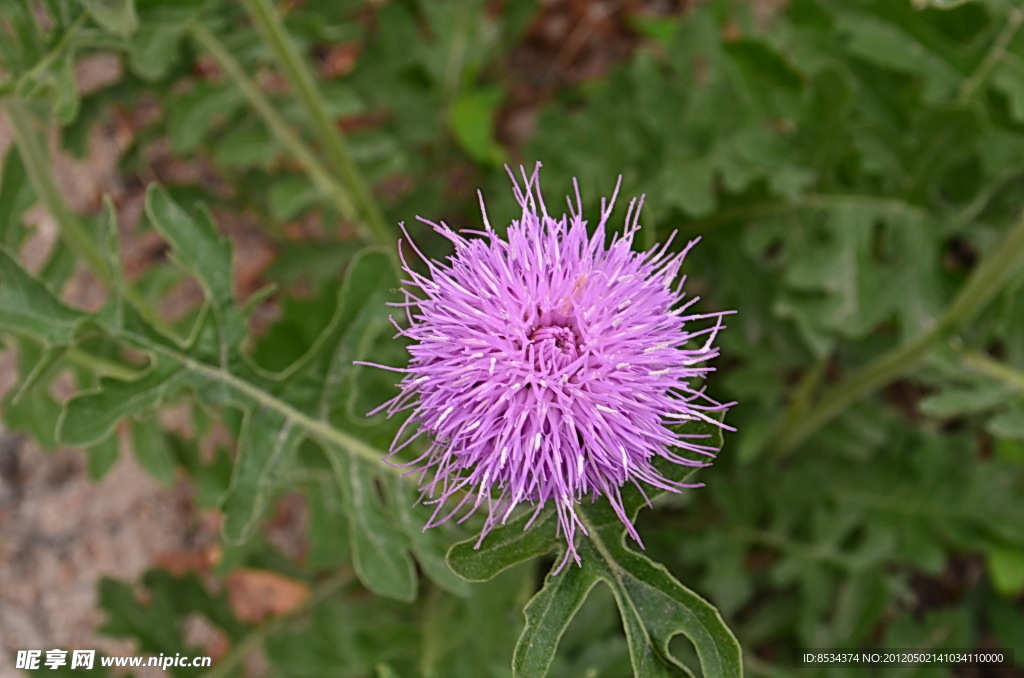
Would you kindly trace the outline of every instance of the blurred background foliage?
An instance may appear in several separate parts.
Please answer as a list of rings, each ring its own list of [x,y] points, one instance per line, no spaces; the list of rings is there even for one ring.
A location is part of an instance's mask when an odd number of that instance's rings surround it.
[[[1015,650],[1017,667],[899,667],[878,676],[1024,676],[1024,278],[1020,221],[1024,190],[1024,10],[1008,0],[451,1],[223,0],[0,0],[0,97],[16,140],[0,174],[0,237],[8,252],[20,252],[33,234],[20,215],[42,201],[63,235],[27,275],[5,255],[0,320],[17,352],[20,377],[3,402],[4,424],[52,448],[64,443],[89,448],[89,472],[101,478],[120,454],[116,423],[142,465],[165,484],[189,479],[197,508],[224,510],[224,541],[217,563],[186,574],[152,570],[139,582],[104,581],[99,592],[109,634],[137,639],[142,652],[218,654],[214,670],[172,669],[171,675],[243,675],[246,655],[264,651],[271,676],[507,676],[525,605],[544,574],[536,562],[516,566],[486,584],[466,584],[447,570],[443,552],[473,525],[423,533],[411,490],[368,461],[375,447],[386,449],[397,424],[362,415],[392,393],[393,375],[350,366],[355,358],[401,364],[383,303],[398,284],[388,269],[401,220],[428,254],[447,253],[415,215],[473,229],[481,223],[475,188],[482,188],[495,226],[516,216],[503,164],[542,162],[549,206],[578,179],[590,213],[621,173],[624,196],[646,193],[643,244],[702,237],[685,267],[705,309],[734,309],[709,391],[734,406],[721,460],[700,474],[706,488],[663,499],[639,519],[649,555],[717,607],[743,647],[748,676],[791,676],[793,650],[808,647],[973,648]],[[630,676],[629,651],[610,594],[599,586],[567,628],[549,676]],[[118,139],[118,185],[111,202],[73,214],[48,170],[47,127],[65,154],[86,156],[96,131]],[[302,594],[267,618],[245,619],[225,599],[223,583],[239,572],[288,579]],[[280,497],[298,495],[308,519],[301,558],[277,550],[259,527]],[[65,290],[82,262],[111,290],[101,310],[56,306],[43,290]],[[333,424],[348,437],[322,438],[266,405],[244,382]],[[117,55],[115,76],[85,92],[75,69],[97,55]],[[223,647],[186,647],[180,622],[195,613],[206,617]],[[166,431],[153,412],[185,403],[190,433]],[[233,444],[200,451],[218,426],[238,438],[246,463],[233,464]],[[65,401],[47,386],[70,371],[79,394]],[[863,669],[806,668],[800,676],[867,675]],[[141,255],[127,273],[118,258],[117,238]],[[671,652],[697,667],[693,648],[677,638]],[[234,273],[224,234],[237,245]]]

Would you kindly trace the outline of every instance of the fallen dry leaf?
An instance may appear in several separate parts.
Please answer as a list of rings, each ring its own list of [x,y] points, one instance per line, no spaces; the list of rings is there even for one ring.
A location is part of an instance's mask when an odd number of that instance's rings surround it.
[[[228,575],[226,585],[229,602],[237,618],[242,621],[250,623],[259,623],[270,617],[287,614],[305,601],[310,592],[307,584],[270,571],[253,569],[240,569]]]

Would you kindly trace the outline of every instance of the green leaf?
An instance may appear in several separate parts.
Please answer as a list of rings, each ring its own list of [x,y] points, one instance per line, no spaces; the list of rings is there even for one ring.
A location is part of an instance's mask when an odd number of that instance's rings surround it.
[[[591,534],[590,541],[584,542],[587,554],[580,553],[586,567],[595,568],[597,577],[602,579],[611,587],[617,601],[626,631],[632,662],[637,676],[668,676],[688,673],[687,669],[671,656],[668,648],[672,638],[679,633],[688,637],[696,649],[704,675],[725,676],[742,676],[742,663],[739,645],[715,608],[676,580],[663,566],[654,563],[646,557],[626,548],[621,526],[610,507],[599,505],[585,511],[588,516],[585,521]]]
[[[524,528],[530,521],[532,514],[525,514],[492,530],[482,542],[476,537],[453,545],[447,555],[447,561],[452,570],[461,577],[471,582],[482,582],[517,564],[550,552],[554,547],[554,521],[555,511],[549,507],[542,512],[528,530]]]
[[[936,102],[950,95],[960,83],[962,75],[949,63],[945,55],[932,51],[901,26],[878,17],[859,12],[843,12],[837,22],[837,28],[848,37],[848,48],[852,54],[872,63],[895,70],[910,72],[922,77],[925,86],[924,95],[929,102]]]
[[[936,394],[928,396],[920,401],[919,408],[923,414],[933,417],[942,418],[983,412],[1004,403],[1009,393],[1008,389],[997,387],[991,388],[948,388]]]
[[[105,439],[91,446],[87,451],[86,455],[88,476],[94,482],[102,479],[115,465],[119,456],[119,444],[118,437],[116,433],[110,435]]]
[[[465,580],[452,571],[446,561],[441,528],[427,530],[423,527],[429,518],[430,511],[422,506],[416,506],[414,489],[396,474],[391,474],[387,479],[388,492],[396,518],[408,539],[412,552],[425,574],[439,586],[453,595],[466,596],[470,594],[470,588]]]
[[[269,209],[272,217],[279,222],[287,222],[293,220],[303,212],[315,204],[320,194],[308,178],[296,176],[290,176],[277,179],[271,187],[267,197]]]
[[[99,389],[78,394],[67,401],[59,423],[57,435],[62,444],[73,446],[89,446],[106,437],[121,419],[152,411],[184,384],[187,373],[176,366],[162,360],[150,367],[144,374],[131,382],[114,379],[102,379]]]
[[[247,415],[242,424],[237,456],[230,486],[222,504],[224,519],[222,531],[225,540],[230,544],[239,544],[249,539],[263,517],[274,489],[273,482],[281,467],[286,467],[302,435],[302,431],[278,412],[264,408],[256,408]]]
[[[168,135],[172,150],[178,155],[185,156],[195,153],[209,133],[216,127],[222,124],[241,107],[243,99],[239,89],[230,83],[222,84],[200,83],[192,90],[168,103]]]
[[[497,141],[494,135],[494,121],[497,108],[501,101],[503,94],[499,88],[482,89],[478,88],[463,90],[452,104],[451,124],[456,140],[469,156],[483,165],[500,166],[507,161],[505,150]]]
[[[31,191],[27,178],[27,174],[20,153],[10,150],[4,156],[3,166],[0,170],[0,245],[12,248],[16,246],[23,233],[19,220],[20,216],[30,205]]]
[[[80,98],[74,72],[74,52],[65,45],[60,52],[49,55],[51,57],[40,62],[19,80],[15,92],[18,97],[26,101],[35,101],[44,102],[51,107],[54,116],[61,124],[65,125],[76,119],[80,104]]]
[[[671,576],[664,567],[625,547],[622,527],[611,508],[600,504],[579,510],[590,536],[577,546],[583,564],[578,568],[570,563],[561,573],[548,575],[544,586],[526,607],[527,626],[517,646],[513,667],[515,677],[545,676],[561,635],[595,583],[602,581],[611,588],[621,615],[635,675],[641,678],[690,675],[689,670],[670,653],[669,646],[674,635],[683,634],[694,644],[704,676],[743,676],[740,646],[715,608]]]
[[[170,486],[175,477],[176,461],[170,444],[156,417],[147,417],[133,422],[132,429],[132,445],[135,456],[141,466],[160,482]]]
[[[179,27],[156,25],[144,21],[141,27],[129,40],[128,53],[128,64],[132,72],[144,80],[154,82],[163,79],[179,60],[179,45],[185,29]]]
[[[225,364],[229,348],[235,346],[245,335],[247,328],[243,314],[235,304],[232,249],[228,240],[220,236],[209,212],[204,208],[198,209],[194,218],[188,215],[160,185],[152,184],[147,191],[145,207],[147,217],[172,246],[175,260],[196,277],[212,307],[217,328],[221,365]]]
[[[352,457],[331,445],[328,452],[349,518],[351,544],[355,569],[361,581],[373,592],[403,601],[412,601],[416,596],[417,583],[412,560],[408,553],[408,541],[405,535],[397,531],[377,496],[378,487],[374,471],[365,461]]]
[[[233,267],[231,246],[228,241],[220,236],[208,212],[204,209],[200,209],[195,219],[191,217],[174,201],[163,187],[157,184],[151,184],[147,191],[145,207],[147,215],[153,224],[173,247],[176,260],[197,278],[215,308],[222,309],[231,306],[234,301],[232,274]]]
[[[1009,597],[1015,597],[1024,592],[1024,547],[1001,544],[992,544],[986,551],[986,561],[989,574],[994,589],[1002,595]]]
[[[105,577],[99,584],[99,603],[106,615],[106,621],[100,630],[106,635],[135,639],[143,653],[173,656],[196,648],[185,642],[181,630],[187,616],[198,614],[223,631],[229,640],[237,640],[242,637],[245,628],[234,616],[224,594],[214,595],[203,586],[193,573],[177,578],[164,570],[148,570],[142,580],[142,588],[145,592],[144,603],[137,594],[139,587]]]
[[[25,271],[4,248],[0,248],[0,326],[17,333],[32,336],[42,341],[60,345],[68,345],[72,343],[73,334],[84,315],[65,305],[43,285]]]
[[[348,531],[348,520],[337,485],[332,475],[307,485],[307,497],[310,547],[306,560],[307,566],[314,570],[335,568],[339,563],[351,561]]]
[[[546,675],[555,655],[559,641],[572,620],[598,581],[592,568],[578,568],[570,566],[557,575],[548,574],[542,589],[528,602],[524,610],[526,625],[517,644],[513,659],[513,675],[518,678]]]
[[[663,567],[624,547],[625,527],[606,500],[576,506],[590,536],[577,538],[582,565],[567,564],[558,574],[549,574],[540,590],[526,607],[527,625],[518,643],[513,664],[515,677],[545,676],[562,634],[596,582],[605,582],[612,590],[621,613],[637,677],[687,675],[687,670],[667,650],[673,636],[683,633],[694,643],[705,675],[740,676],[742,672],[739,645],[715,608],[674,579]],[[471,539],[453,545],[446,559],[456,574],[470,581],[485,581],[516,564],[550,552],[556,545],[553,507],[544,508],[527,531],[523,529],[533,515],[528,512],[491,531],[483,540]],[[690,422],[678,429],[697,443],[720,449],[722,442],[721,429],[713,422]],[[630,485],[621,492],[625,511],[632,520],[646,503],[643,495]],[[683,481],[695,469],[660,459],[655,463],[658,471],[673,481]],[[665,493],[653,489],[647,493],[652,500]]]
[[[104,29],[119,36],[127,36],[133,33],[138,27],[139,22],[136,14],[134,0],[82,0],[83,5],[91,17]]]
[[[1012,409],[1001,413],[989,420],[986,425],[986,430],[994,436],[1007,439],[1024,440],[1024,409]]]

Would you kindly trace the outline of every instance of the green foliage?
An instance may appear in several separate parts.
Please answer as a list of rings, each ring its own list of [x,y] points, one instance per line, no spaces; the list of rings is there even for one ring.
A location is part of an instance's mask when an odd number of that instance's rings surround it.
[[[164,484],[188,477],[197,506],[222,513],[222,561],[204,578],[152,570],[137,583],[103,581],[99,595],[108,634],[135,640],[142,653],[204,653],[184,646],[188,621],[200,615],[230,642],[214,675],[241,675],[246,652],[260,647],[276,676],[548,676],[790,675],[792,652],[808,648],[1006,648],[1023,658],[1024,511],[1024,282],[1019,259],[1024,171],[1024,11],[1006,0],[810,0],[697,3],[680,15],[577,16],[557,3],[422,3],[106,0],[0,0],[0,100],[17,138],[0,167],[0,326],[19,377],[0,405],[5,429],[25,432],[46,449],[67,445],[86,449],[89,476],[102,478],[128,443],[141,466]],[[430,256],[449,254],[412,216],[442,217],[455,227],[478,227],[475,186],[483,186],[495,227],[517,216],[502,163],[543,161],[549,205],[578,176],[587,212],[621,173],[624,196],[646,192],[643,244],[703,237],[684,266],[703,309],[733,309],[708,390],[734,406],[722,458],[700,475],[707,488],[653,498],[650,512],[630,488],[625,500],[646,548],[640,553],[604,502],[580,507],[589,536],[576,535],[582,565],[549,571],[562,558],[552,509],[512,517],[478,544],[479,521],[422,531],[430,510],[417,503],[415,478],[381,462],[398,424],[364,414],[394,395],[394,373],[357,366],[356,360],[399,366],[407,356],[388,319],[387,302],[399,299],[391,254],[401,220]],[[61,145],[81,156],[96,129],[128,128],[120,163],[125,193],[96,217],[72,215],[46,161],[43,125],[59,126]],[[219,581],[244,568],[268,569],[309,587],[310,598],[290,611],[254,624],[238,621]],[[153,179],[138,232],[156,231],[170,253],[129,281],[117,240],[141,185]],[[276,550],[262,528],[285,493],[302,496],[307,550],[298,561]],[[124,68],[116,82],[83,95],[74,83],[77,63],[95,52],[117,54]],[[48,209],[62,237],[26,266],[34,230],[23,216],[38,201]],[[240,224],[261,230],[275,261],[255,275],[236,250]],[[103,306],[87,310],[67,301],[81,263],[108,289]],[[161,312],[170,290],[199,287],[203,301],[172,320]],[[185,411],[192,432],[169,434],[159,422],[170,406]],[[949,667],[899,667],[908,676],[948,675]],[[243,299],[246,275],[271,285]],[[205,445],[214,428],[225,429],[232,444]],[[258,21],[260,7],[279,10],[281,21]],[[802,668],[808,678],[849,672]],[[551,46],[561,22],[577,27]],[[286,62],[290,43],[301,63]]]
[[[681,584],[665,568],[625,546],[626,530],[618,514],[604,501],[578,508],[586,536],[578,539],[579,568],[571,563],[551,570],[542,587],[524,608],[526,626],[518,642],[513,660],[513,675],[519,677],[547,675],[562,635],[597,583],[603,583],[611,589],[622,619],[634,672],[639,676],[687,675],[689,671],[668,649],[673,637],[682,633],[694,643],[704,675],[741,676],[742,668],[739,645],[715,608]],[[447,560],[456,573],[470,581],[485,581],[521,562],[548,553],[558,541],[551,538],[555,523],[553,507],[547,507],[535,519],[528,514],[497,528],[478,544],[475,539],[455,544],[449,552]],[[623,493],[623,508],[632,521],[643,504],[658,498],[664,491],[649,492],[646,498],[632,486]],[[688,435],[709,439],[701,443],[721,448],[721,429],[709,423],[688,426]],[[658,470],[674,481],[683,481],[693,469],[667,463]]]

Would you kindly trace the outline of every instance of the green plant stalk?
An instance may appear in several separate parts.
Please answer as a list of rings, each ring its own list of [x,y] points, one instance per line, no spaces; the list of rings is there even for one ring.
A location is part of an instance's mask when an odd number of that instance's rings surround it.
[[[31,184],[36,194],[56,221],[62,237],[75,255],[85,261],[92,273],[108,288],[117,286],[124,298],[136,308],[148,322],[170,336],[175,336],[153,311],[152,306],[132,287],[124,281],[118,280],[99,248],[76,216],[71,211],[53,177],[48,152],[34,126],[34,120],[21,100],[11,97],[2,102],[14,133],[14,138]]]
[[[1018,7],[1014,7],[1011,12],[1004,27],[994,41],[991,48],[985,55],[972,75],[962,84],[957,97],[957,103],[964,104],[968,102],[988,77],[993,69],[1006,54],[1009,44],[1024,22],[1024,10]]]
[[[360,223],[355,203],[347,190],[335,180],[330,172],[292,129],[264,95],[261,89],[250,79],[241,66],[220,40],[198,22],[193,22],[189,28],[196,41],[217,61],[233,84],[237,86],[277,139],[300,164],[314,182],[333,202],[343,217],[356,224]],[[369,237],[364,231],[363,236]]]
[[[56,222],[63,238],[69,247],[77,256],[85,261],[96,276],[108,287],[113,281],[102,253],[81,223],[67,205],[54,179],[50,164],[50,159],[40,134],[36,131],[33,118],[22,101],[14,97],[4,100],[3,105],[14,134],[14,140],[24,164],[32,187]]]
[[[774,445],[775,450],[782,455],[790,452],[859,399],[912,370],[930,353],[938,342],[967,326],[998,292],[1009,277],[1024,260],[1024,218],[1021,219],[992,254],[979,265],[931,330],[885,353],[860,371],[825,394],[816,405],[779,434]]]
[[[24,81],[48,70],[56,59],[64,54],[68,47],[76,39],[76,35],[81,29],[85,23],[87,16],[84,10],[63,32],[58,41],[26,72],[17,79],[20,81]],[[32,23],[33,26],[38,29],[38,16]],[[39,40],[46,40],[40,33]]]
[[[153,347],[154,350],[177,362],[190,371],[226,385],[245,395],[266,408],[276,411],[317,439],[328,445],[336,445],[351,454],[360,456],[374,464],[379,468],[395,474],[402,474],[404,469],[382,462],[385,453],[356,437],[333,427],[330,423],[307,415],[289,403],[276,397],[272,394],[222,369],[202,363],[175,351],[159,347]]]
[[[278,62],[283,74],[290,83],[311,121],[314,131],[325,146],[332,163],[355,200],[357,209],[373,239],[390,252],[394,250],[395,238],[386,224],[380,210],[369,189],[367,183],[352,159],[343,135],[331,118],[308,65],[304,62],[285,28],[281,19],[268,0],[242,0],[256,27]]]

